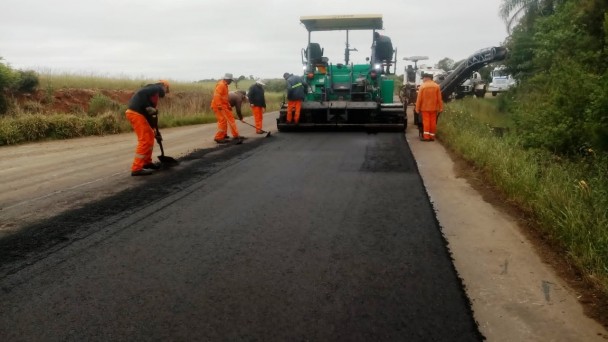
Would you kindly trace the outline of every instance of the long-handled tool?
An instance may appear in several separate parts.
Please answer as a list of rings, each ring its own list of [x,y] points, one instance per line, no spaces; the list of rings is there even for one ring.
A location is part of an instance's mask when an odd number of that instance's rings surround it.
[[[161,150],[161,154],[158,158],[162,165],[168,167],[170,167],[178,165],[179,163],[177,160],[171,157],[167,156],[164,155],[164,151],[162,143],[162,136],[157,126],[155,129],[155,136],[156,140],[159,145]]]
[[[260,130],[262,133],[266,133],[266,137],[267,137],[271,136],[271,132],[262,130]],[[253,125],[247,122],[243,121],[240,122],[247,124],[245,125],[247,125],[257,129],[258,128]]]

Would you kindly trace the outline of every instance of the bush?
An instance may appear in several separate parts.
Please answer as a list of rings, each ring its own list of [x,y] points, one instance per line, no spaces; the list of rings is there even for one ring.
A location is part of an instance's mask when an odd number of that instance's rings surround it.
[[[16,79],[16,74],[9,66],[4,64],[0,61],[0,114],[6,113],[9,107],[9,102],[5,93],[9,90],[14,86]]]
[[[286,90],[286,81],[281,79],[271,79],[273,80],[268,80],[265,82],[266,86],[264,87],[265,91],[272,92],[285,92]]]
[[[594,128],[587,126],[589,113],[587,109],[592,99],[592,94],[596,94],[602,78],[588,72],[584,65],[569,59],[556,61],[554,66],[547,73],[541,73],[531,78],[518,92],[518,102],[515,107],[516,126],[525,146],[530,147],[541,147],[559,154],[570,154],[577,153],[582,146],[592,145],[589,130]]]
[[[97,115],[105,113],[109,111],[115,111],[120,109],[120,105],[108,97],[104,95],[100,94],[96,94],[90,99],[89,105],[88,114],[92,116],[97,116]]]
[[[19,70],[18,73],[19,76],[16,85],[16,90],[20,92],[31,93],[35,91],[39,84],[39,79],[37,73],[31,70],[22,71],[24,70]]]

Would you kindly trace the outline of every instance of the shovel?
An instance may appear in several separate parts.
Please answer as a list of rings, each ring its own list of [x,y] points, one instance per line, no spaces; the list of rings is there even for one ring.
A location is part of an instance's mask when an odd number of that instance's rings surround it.
[[[177,160],[171,157],[167,156],[164,155],[164,151],[162,143],[162,136],[157,126],[155,129],[155,136],[156,140],[159,145],[161,150],[161,154],[158,158],[162,165],[168,167],[170,167],[178,165],[179,163]]]
[[[266,133],[266,137],[269,137],[271,134],[271,132],[263,131],[265,130],[260,130],[261,132]],[[254,125],[247,123],[249,122],[242,121],[241,122],[246,124],[247,125],[257,129]]]

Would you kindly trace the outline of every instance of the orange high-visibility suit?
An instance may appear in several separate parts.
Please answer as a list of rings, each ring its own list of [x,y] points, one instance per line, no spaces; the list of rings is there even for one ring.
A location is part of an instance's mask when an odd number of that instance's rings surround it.
[[[288,99],[286,118],[287,122],[299,123],[302,104],[302,102],[305,98],[308,86],[303,80],[300,76],[293,75],[286,73],[283,75],[287,82],[287,101]]]
[[[255,121],[256,133],[261,134],[265,132],[262,130],[263,118],[263,114],[266,107],[265,96],[263,86],[265,84],[260,81],[255,81],[257,82],[251,85],[247,93],[248,99],[251,105],[253,116]]]
[[[415,111],[422,114],[423,134],[422,139],[428,141],[435,140],[437,118],[438,112],[443,112],[443,103],[439,85],[430,79],[426,79],[419,89],[416,102]]]
[[[131,124],[133,129],[137,136],[138,143],[136,149],[134,159],[131,168],[132,173],[142,170],[144,166],[152,164],[152,156],[155,137],[155,133],[147,118],[146,108],[151,107],[156,108],[158,103],[159,98],[165,96],[165,91],[160,83],[147,85],[135,92],[128,104],[128,108],[125,113],[128,120]]]
[[[227,80],[223,79],[218,81],[215,88],[211,105],[211,107],[215,114],[217,119],[218,130],[214,138],[217,141],[223,141],[227,136],[228,125],[234,138],[238,138],[239,134],[233,114],[229,99],[229,93]]]

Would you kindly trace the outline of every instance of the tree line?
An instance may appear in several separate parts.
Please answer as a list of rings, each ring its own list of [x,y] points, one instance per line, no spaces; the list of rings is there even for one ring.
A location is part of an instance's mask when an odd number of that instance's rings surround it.
[[[608,2],[604,0],[503,0],[499,13],[505,21],[510,34],[505,43],[510,55],[505,63],[511,73],[520,83],[501,103],[504,111],[514,114],[517,132],[522,138],[526,146],[544,148],[561,155],[576,155],[583,151],[606,154],[608,150]]]

